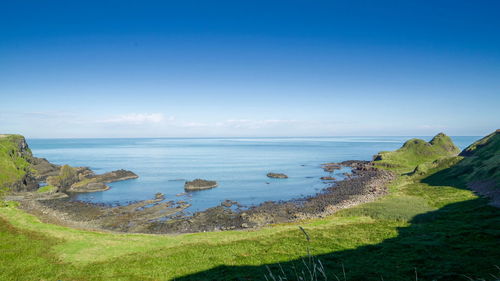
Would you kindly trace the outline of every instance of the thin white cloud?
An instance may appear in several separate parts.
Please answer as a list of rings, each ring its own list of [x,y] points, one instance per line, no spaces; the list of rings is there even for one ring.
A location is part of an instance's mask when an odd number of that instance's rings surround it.
[[[446,127],[442,125],[433,125],[423,124],[425,125],[420,125],[419,124],[418,129],[443,129]]]
[[[211,126],[210,124],[201,122],[183,122],[176,125],[179,127],[193,128],[200,127],[207,127]]]
[[[156,123],[160,123],[164,121],[170,121],[174,119],[173,117],[166,117],[161,113],[153,113],[149,114],[145,113],[133,113],[129,114],[121,115],[107,119],[99,121],[102,123],[114,123],[133,124]]]
[[[236,128],[257,129],[264,128],[282,124],[289,124],[296,123],[296,120],[285,120],[275,119],[261,120],[239,119],[231,119],[219,122],[214,125],[217,127],[225,127]]]

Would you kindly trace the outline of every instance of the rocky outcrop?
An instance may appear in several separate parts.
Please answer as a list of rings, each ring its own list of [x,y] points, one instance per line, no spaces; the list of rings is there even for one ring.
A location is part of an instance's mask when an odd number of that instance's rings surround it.
[[[337,163],[324,163],[326,164],[322,164],[322,169],[323,167],[324,171],[328,172],[332,172],[336,170],[340,170],[342,166]]]
[[[37,190],[39,186],[32,169],[31,168],[32,154],[24,137],[20,135],[0,135],[0,187],[6,187],[15,192],[22,191],[33,191]]]
[[[289,177],[286,174],[282,173],[273,173],[271,172],[267,174],[267,177],[271,178],[275,178],[284,179]]]
[[[105,184],[100,182],[92,182],[94,183],[90,183],[83,185],[72,186],[66,191],[71,192],[79,193],[90,192],[95,192],[108,190],[109,188],[110,187]]]
[[[50,163],[47,159],[43,158],[33,157],[31,163],[33,168],[36,172],[36,179],[39,181],[46,181],[49,176],[57,176],[59,173],[61,166]]]
[[[228,199],[222,202],[221,203],[220,205],[224,207],[228,207],[228,208],[233,206],[234,205],[239,205],[239,203],[237,201],[229,200]]]
[[[216,187],[217,187],[217,182],[215,181],[206,180],[200,179],[196,179],[192,181],[187,181],[184,186],[184,189],[187,191],[193,191],[209,189]]]
[[[72,184],[67,191],[70,192],[89,192],[104,191],[110,189],[105,183],[120,181],[138,178],[138,175],[130,171],[122,169],[106,173],[99,175],[95,175],[93,171],[86,167],[80,167],[82,168],[77,168],[77,172],[79,180],[78,182]]]
[[[138,175],[130,171],[122,169],[118,170],[95,176],[94,178],[98,181],[103,183],[107,183],[126,180],[129,179],[133,179],[138,178]]]
[[[331,181],[336,180],[336,178],[334,177],[328,176],[324,176],[319,179],[324,180]]]
[[[35,176],[30,173],[32,172],[26,172],[26,174],[19,180],[9,185],[12,191],[21,192],[32,191],[36,191],[39,187],[38,181],[36,180]]]

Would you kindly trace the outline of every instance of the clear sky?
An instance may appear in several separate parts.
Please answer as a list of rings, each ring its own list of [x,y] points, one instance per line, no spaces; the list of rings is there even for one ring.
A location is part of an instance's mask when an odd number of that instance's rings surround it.
[[[163,137],[393,135],[431,135],[441,131],[453,135],[483,135],[500,127],[500,1],[411,1],[293,1],[203,1],[0,1],[0,132],[24,134],[29,137]]]

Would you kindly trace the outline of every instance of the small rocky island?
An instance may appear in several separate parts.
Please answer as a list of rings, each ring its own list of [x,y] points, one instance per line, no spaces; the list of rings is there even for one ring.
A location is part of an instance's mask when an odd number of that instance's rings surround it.
[[[109,189],[106,183],[138,178],[136,174],[130,171],[121,169],[109,172],[99,175],[95,175],[90,169],[85,167],[80,169],[85,172],[78,174],[80,180],[71,185],[67,191],[72,192],[87,192],[104,191]]]
[[[267,174],[267,177],[271,178],[275,178],[284,179],[289,177],[285,174],[283,173],[275,173],[271,172]]]
[[[193,191],[209,189],[216,187],[218,185],[216,181],[205,180],[201,179],[196,179],[192,181],[186,181],[184,188],[187,191]]]

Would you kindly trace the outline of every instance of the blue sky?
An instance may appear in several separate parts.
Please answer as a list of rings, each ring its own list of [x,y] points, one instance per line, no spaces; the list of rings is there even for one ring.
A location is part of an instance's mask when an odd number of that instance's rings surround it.
[[[0,9],[0,131],[4,133],[20,133],[30,137],[173,137],[391,135],[430,135],[443,131],[451,135],[483,135],[500,127],[500,30],[500,1],[290,1],[1,1]]]

